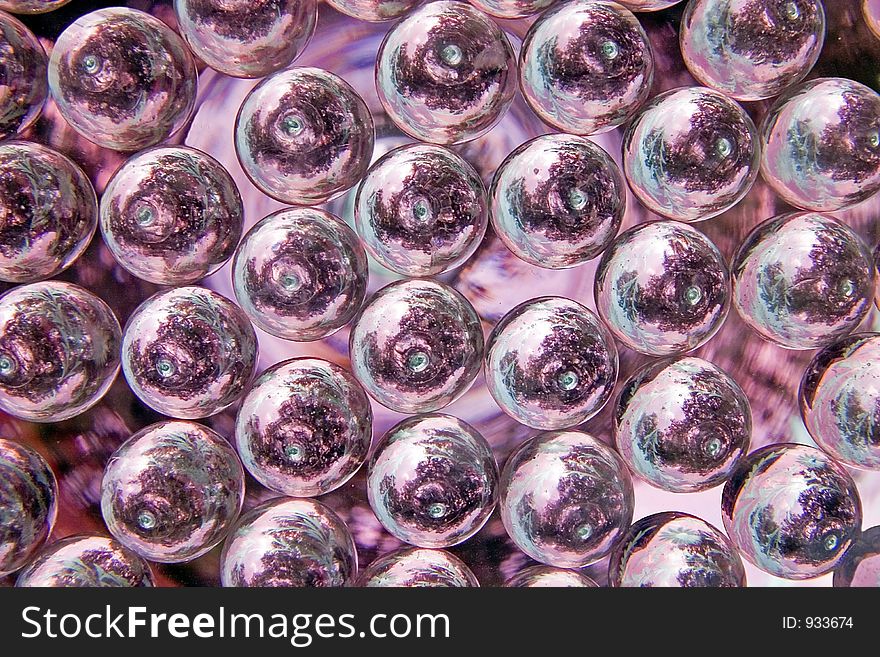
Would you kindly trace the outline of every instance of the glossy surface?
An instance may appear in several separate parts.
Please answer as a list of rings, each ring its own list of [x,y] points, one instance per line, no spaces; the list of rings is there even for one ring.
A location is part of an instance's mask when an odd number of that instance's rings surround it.
[[[539,429],[562,429],[580,424],[599,412],[610,397],[617,379],[618,357],[613,337],[596,315],[579,303],[560,297],[542,297],[517,306],[501,319],[489,337],[485,358],[486,384],[491,394],[502,410],[522,424]]]
[[[756,227],[744,240],[732,262],[734,305],[745,322],[762,337],[789,349],[812,349],[820,347],[854,330],[869,311],[874,291],[874,271],[871,252],[852,229],[832,217],[815,213],[791,213],[772,218]]]
[[[865,200],[880,190],[880,96],[868,87],[854,81],[841,78],[822,78],[798,85],[779,98],[769,111],[762,125],[763,141],[762,175],[768,184],[789,204],[806,210],[831,211],[849,207]]]
[[[880,470],[880,333],[858,333],[838,340],[816,354],[804,373],[799,392],[801,415],[808,430],[818,445],[834,458],[848,465],[865,469]]]
[[[11,16],[2,13],[0,17],[0,84],[4,90],[0,98],[0,138],[10,137],[27,129],[38,119],[49,93],[49,85],[46,77],[48,61],[45,51],[35,36],[23,23]]]
[[[403,132],[419,140],[440,144],[456,144],[475,139],[489,131],[508,110],[516,90],[516,62],[513,50],[504,32],[486,16],[468,4],[446,0],[427,4],[412,12],[392,28],[380,47],[376,63],[376,82],[379,98],[389,117]]]
[[[44,458],[33,449],[5,439],[0,439],[0,517],[3,521],[0,525],[0,576],[14,572],[26,564],[47,539],[55,523],[57,511],[58,487],[55,476]]]
[[[712,218],[731,208],[742,199],[752,186],[758,174],[760,157],[760,140],[754,124],[742,107],[718,92],[700,87],[687,87],[669,91],[655,97],[634,120],[625,134],[623,148],[624,170],[633,193],[650,210],[668,218],[691,222]]]
[[[191,148],[172,146],[152,149],[135,155],[121,167],[107,185],[101,199],[101,233],[115,259],[127,270],[139,278],[161,285],[182,285],[196,282],[218,269],[231,257],[241,236],[244,212],[242,200],[234,180],[223,166],[211,156]]]
[[[647,36],[635,16],[628,10],[613,2],[575,1],[561,3],[545,12],[532,26],[524,39],[520,55],[520,84],[525,99],[538,116],[549,125],[563,132],[586,135],[607,131],[626,122],[648,98],[653,78],[654,62]]]
[[[155,585],[153,574],[148,563],[115,540],[99,536],[72,536],[60,540],[48,546],[20,572],[16,581],[16,587],[78,587],[99,588],[122,587],[151,587]]]
[[[102,147],[123,151],[136,151],[156,144],[178,131],[187,123],[194,109],[197,90],[197,73],[194,61],[183,40],[159,19],[140,11],[123,7],[111,7],[84,15],[71,24],[57,39],[49,62],[48,75],[50,91],[63,117],[80,135]]]
[[[221,582],[224,587],[340,587],[352,582],[357,572],[357,555],[354,541],[342,520],[328,507],[318,502],[304,499],[276,498],[243,515],[225,544],[221,558]]]
[[[609,553],[616,542],[621,539],[632,519],[634,504],[633,488],[629,473],[616,453],[588,434],[574,431],[542,433],[520,445],[508,458],[501,475],[500,496],[501,518],[509,536],[519,548],[529,556],[545,564],[565,568],[579,568],[597,561]]]
[[[880,587],[880,525],[865,530],[847,551],[835,570],[833,581],[834,587],[867,587],[876,588]]]
[[[244,78],[260,78],[287,67],[302,53],[314,33],[317,19],[317,0],[174,0],[174,7],[181,33],[196,56],[211,67],[227,75]]]
[[[394,427],[376,444],[369,462],[367,476],[367,490],[370,506],[385,529],[404,542],[421,547],[438,548],[453,546],[467,540],[486,523],[497,502],[498,470],[490,446],[478,432],[465,422],[447,415],[431,414],[408,418]]]
[[[544,566],[530,566],[518,572],[505,583],[506,587],[547,588],[558,588],[562,587],[569,588],[577,587],[582,588],[593,588],[598,587],[597,583],[587,576],[577,571]]]
[[[491,219],[495,233],[516,256],[533,265],[555,269],[577,266],[598,256],[614,238],[621,224],[626,206],[626,185],[619,169],[611,157],[597,145],[582,137],[555,134],[538,137],[520,146],[510,153],[495,173],[491,190]]]
[[[117,319],[110,308],[100,299],[84,289],[71,284],[54,280],[16,287],[0,297],[0,409],[13,416],[33,422],[55,422],[76,416],[97,404],[111,386],[119,369],[121,332]]]
[[[501,18],[521,18],[534,15],[539,13],[553,5],[556,0],[467,0],[476,8],[489,15]]]
[[[5,0],[0,3],[0,9],[13,13],[22,14],[38,14],[52,11],[70,2],[72,0]]]
[[[742,459],[724,488],[722,499],[722,516],[727,533],[744,557],[759,568],[778,577],[790,579],[806,579],[816,577],[832,570],[858,535],[862,520],[861,502],[854,481],[843,467],[816,448],[792,444],[774,444],[758,449]]]
[[[88,246],[97,226],[97,200],[91,182],[77,164],[57,151],[33,142],[7,141],[0,145],[0,281],[26,283],[53,277],[71,265]]]
[[[327,0],[327,3],[340,12],[361,20],[373,22],[389,21],[398,18],[418,4],[418,0]]]
[[[461,265],[476,251],[485,234],[488,221],[486,190],[477,172],[460,156],[440,146],[417,144],[403,146],[388,153],[374,164],[359,187],[355,207],[355,225],[365,247],[379,263],[397,273],[415,277],[436,275]]]
[[[594,291],[598,312],[614,335],[627,346],[639,352],[654,356],[663,356],[688,352],[707,342],[720,328],[726,317],[730,302],[730,277],[724,258],[713,243],[695,228],[678,222],[660,221],[639,225],[621,234],[603,254],[596,273]]]
[[[298,341],[313,341],[330,335],[352,320],[360,309],[366,295],[368,272],[367,256],[354,231],[337,217],[321,210],[308,208],[282,210],[263,219],[248,232],[236,250],[232,274],[235,296],[240,306],[257,327],[281,338]]]
[[[371,396],[383,405],[398,412],[413,413],[439,410],[461,396],[470,386],[480,370],[484,341],[480,320],[470,303],[453,288],[433,280],[405,280],[388,285],[372,296],[351,330],[349,343],[352,371]]]
[[[249,385],[256,366],[257,342],[253,327],[239,307],[217,293],[198,287],[180,287],[154,295],[141,304],[130,317],[125,329],[122,347],[123,372],[131,389],[145,404],[166,415],[186,419],[204,418],[219,412],[239,399]]]
[[[245,467],[263,486],[283,494],[300,497],[321,495],[337,488],[349,480],[366,460],[372,437],[372,414],[368,397],[362,387],[347,371],[336,365],[316,358],[302,358],[279,363],[262,373],[243,399],[236,419],[235,442]]]
[[[105,522],[112,535],[123,545],[149,560],[164,563],[176,563],[191,560],[207,552],[224,538],[239,515],[244,497],[244,472],[238,457],[228,442],[218,434],[202,425],[189,422],[165,421],[148,426],[136,433],[115,452],[107,464],[102,482],[101,511]]]
[[[478,587],[479,583],[469,568],[459,559],[446,551],[417,548],[403,548],[379,557],[370,564],[358,577],[358,587],[403,587],[407,588],[424,587],[453,587],[457,588]]]
[[[614,587],[671,587],[684,588],[703,587],[726,588],[746,586],[746,573],[738,552],[723,533],[708,523],[691,515],[675,512],[665,512],[652,515],[635,522],[615,549],[609,567],[609,577]]]

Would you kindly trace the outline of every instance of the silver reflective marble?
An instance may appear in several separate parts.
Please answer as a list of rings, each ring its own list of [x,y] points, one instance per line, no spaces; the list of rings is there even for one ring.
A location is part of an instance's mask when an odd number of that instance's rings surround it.
[[[0,101],[0,138],[8,138],[26,130],[39,118],[49,93],[49,85],[47,79],[48,58],[42,46],[34,35],[25,25],[15,18],[6,14],[0,14],[0,83],[4,91]]]
[[[470,569],[458,558],[446,551],[420,548],[402,548],[377,558],[359,575],[357,587],[386,587],[407,588],[426,587],[435,588],[442,587],[451,588],[478,587],[479,583]]]
[[[505,587],[530,588],[571,588],[575,587],[586,588],[594,588],[599,586],[596,582],[584,574],[575,570],[564,569],[547,566],[539,565],[525,568],[518,572],[505,583]]]

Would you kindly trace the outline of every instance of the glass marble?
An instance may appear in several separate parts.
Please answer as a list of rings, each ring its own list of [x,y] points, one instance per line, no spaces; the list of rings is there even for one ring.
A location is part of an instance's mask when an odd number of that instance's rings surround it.
[[[812,69],[819,57],[825,38],[825,15],[821,0],[694,0],[688,4],[682,19],[680,35],[681,51],[688,69],[699,82],[739,100],[752,101],[776,96],[790,86],[802,80]]]
[[[594,134],[610,130],[628,121],[649,96],[654,74],[654,60],[647,36],[635,16],[627,9],[616,3],[576,0],[559,4],[544,13],[531,27],[525,37],[520,53],[520,84],[524,97],[539,118],[552,127],[564,132],[582,135]]]
[[[523,144],[510,153],[496,171],[490,191],[492,225],[497,236],[519,258],[533,265],[555,269],[574,267],[595,258],[609,245],[619,230],[626,206],[626,185],[618,166],[605,151],[587,139],[572,135],[552,134],[538,137]]]
[[[509,456],[501,474],[500,487],[501,518],[509,536],[522,551],[541,563],[562,568],[579,568],[597,561],[608,554],[616,542],[622,538],[631,521],[634,507],[634,494],[630,475],[624,463],[616,453],[591,435],[575,431],[544,432],[523,443]]]
[[[750,190],[758,175],[760,158],[760,139],[755,125],[742,107],[717,91],[698,87],[687,87],[668,91],[655,97],[636,118],[625,132],[623,147],[623,164],[626,177],[635,196],[650,210],[665,217],[687,222],[701,221],[717,216],[737,204]]]
[[[730,276],[724,258],[713,243],[699,231],[689,225],[670,221],[659,221],[639,225],[621,234],[604,253],[597,269],[594,292],[598,312],[615,336],[628,347],[638,352],[654,356],[667,356],[691,351],[708,341],[722,326],[730,305]]]
[[[298,205],[317,205],[337,196],[360,181],[369,167],[375,140],[373,119],[364,101],[350,85],[341,78],[323,69],[298,67],[277,73],[260,82],[243,101],[235,125],[235,147],[241,166],[254,185],[271,197],[283,203]]]
[[[0,138],[7,138],[24,131],[36,121],[49,94],[47,75],[48,60],[45,51],[35,36],[25,25],[15,18],[6,14],[0,14],[0,90]]]
[[[105,148],[122,151],[137,151],[157,144],[178,131],[187,123],[194,109],[197,91],[197,72],[194,60],[183,40],[161,20],[143,12],[123,7],[110,7],[81,16],[58,37],[49,60],[48,75],[50,92],[62,116],[81,136]]]
[[[327,4],[342,13],[364,21],[377,22],[392,20],[400,17],[418,4],[420,0],[327,0]]]
[[[335,332],[351,321],[360,309],[366,296],[368,276],[368,264],[366,252],[354,231],[337,217],[322,210],[311,208],[294,208],[279,211],[263,219],[246,234],[236,250],[232,272],[234,294],[240,306],[257,327],[271,334],[288,340],[303,341],[318,340]]]
[[[395,282],[378,291],[368,302],[350,332],[349,349],[353,373],[372,397],[387,408],[404,413],[431,412],[445,407],[466,392],[480,371],[484,340],[480,319],[470,303],[454,289],[438,281],[413,279]]]
[[[392,28],[380,46],[376,63],[376,85],[380,101],[388,115],[401,131],[418,140],[439,144],[457,144],[478,138],[494,127],[511,106],[516,90],[516,62],[513,49],[504,32],[484,14],[466,3],[441,0],[426,4],[412,12]]]
[[[220,576],[223,587],[341,587],[353,582],[357,572],[357,554],[355,544],[347,527],[334,511],[319,502],[307,499],[278,498],[262,505],[243,515],[225,543],[221,558]]]
[[[620,4],[634,12],[649,12],[658,11],[672,6],[682,1],[680,0],[616,0]]]
[[[847,551],[834,571],[833,587],[861,587],[880,588],[880,525],[866,529]]]
[[[196,57],[215,70],[230,76],[242,78],[260,78],[285,68],[295,61],[307,46],[315,30],[317,18],[317,0],[173,0],[180,32]]]
[[[267,488],[288,496],[303,497],[321,495],[337,488],[350,479],[366,460],[372,438],[372,414],[368,396],[354,377],[341,367],[318,358],[302,358],[279,363],[262,373],[242,400],[235,424],[235,443],[246,470]]]
[[[541,12],[553,4],[557,0],[468,0],[473,6],[485,13],[495,17],[511,19],[528,17]]]
[[[0,10],[2,10],[17,14],[39,14],[53,11],[71,2],[71,0],[4,0],[0,2]]]
[[[400,147],[386,154],[372,166],[359,187],[355,204],[355,226],[367,250],[383,266],[402,275],[418,277],[435,275],[460,266],[476,251],[485,234],[488,223],[488,206],[486,190],[478,173],[460,156],[440,146],[425,144],[414,144]]]
[[[624,539],[614,548],[609,567],[609,579],[612,586],[620,587],[729,588],[746,587],[746,573],[738,552],[723,533],[702,519],[687,514],[675,512],[662,512],[643,518],[631,525]]]
[[[78,286],[56,281],[47,281],[16,287],[0,297],[0,410],[20,419],[35,422],[56,422],[76,416],[97,404],[111,386],[119,369],[121,333],[119,324],[111,309],[98,297]]]
[[[0,577],[10,574],[25,565],[46,541],[55,523],[57,511],[58,488],[55,476],[44,458],[33,449],[9,440],[0,439]]]
[[[741,460],[725,485],[722,496],[722,518],[728,535],[746,559],[762,570],[778,577],[795,580],[814,578],[831,571],[840,561],[861,530],[862,514],[860,498],[854,481],[844,467],[816,448],[793,444],[772,444],[756,450]]]
[[[113,453],[105,469],[102,483],[101,512],[110,533],[124,546],[149,560],[164,563],[177,563],[192,560],[208,552],[226,536],[241,511],[244,494],[244,472],[237,454],[225,439],[205,426],[190,422],[172,420],[156,423],[137,432]]]
[[[817,353],[804,373],[799,390],[800,410],[806,427],[818,446],[838,461],[857,468],[880,470],[880,333],[860,333],[841,338]]]
[[[169,146],[147,150],[132,157],[116,172],[103,193],[100,208],[100,226],[104,241],[117,261],[128,271],[139,278],[161,285],[182,285],[194,283],[217,270],[231,257],[241,237],[244,213],[242,200],[234,180],[219,162],[205,153],[187,147]]]
[[[863,16],[868,26],[875,35],[880,39],[880,0],[862,0],[862,8]]]
[[[20,572],[16,581],[16,587],[78,587],[99,588],[122,587],[153,587],[155,583],[149,564],[136,554],[113,539],[97,536],[76,535],[62,539],[48,546],[41,552]]]
[[[619,453],[634,474],[660,489],[681,493],[701,491],[723,483],[729,475],[739,458],[748,452],[752,427],[750,404],[744,392],[736,382],[722,370],[710,362],[694,357],[683,357],[674,360],[651,364],[637,371],[624,385],[617,399],[613,416],[614,439]]]
[[[524,568],[505,582],[505,587],[548,588],[595,588],[599,586],[596,582],[586,575],[578,571],[540,565]]]
[[[375,446],[368,465],[367,490],[370,506],[385,529],[402,541],[419,547],[442,548],[462,543],[475,534],[486,522],[496,506],[498,493],[498,469],[490,446],[474,428],[461,420],[447,415],[427,414],[406,419],[388,431]]]
[[[853,230],[835,218],[815,213],[788,213],[770,219],[757,226],[746,238],[732,261],[734,305],[745,323],[764,338],[788,349],[815,349],[853,331],[869,312],[874,292],[874,269],[871,251]]]
[[[762,125],[763,147],[761,170],[764,179],[783,200],[798,208],[816,211],[832,211],[846,208],[866,200],[880,190],[880,96],[870,88],[851,80],[839,78],[819,78],[794,87],[776,101],[767,114]]]
[[[357,586],[362,587],[379,587],[414,588],[419,587],[442,588],[456,588],[479,587],[479,581],[465,563],[445,550],[436,550],[420,548],[402,548],[377,558],[360,574]]]
[[[76,164],[61,153],[37,143],[21,141],[7,141],[0,144],[0,281],[27,283],[53,277],[71,265],[87,248],[96,229],[98,212],[96,195],[90,180]]]
[[[201,287],[180,287],[155,294],[142,303],[130,317],[124,331],[122,350],[123,371],[130,388],[146,405],[163,414],[182,419],[196,419],[214,415],[238,400],[248,387],[255,370],[258,346],[254,329],[241,309],[223,296]]]
[[[541,297],[521,304],[508,312],[494,328],[487,342],[485,361],[486,384],[490,393],[503,411],[522,424],[539,429],[563,429],[582,423],[600,411],[609,399],[617,379],[618,356],[613,337],[595,314],[579,303],[562,297]]]

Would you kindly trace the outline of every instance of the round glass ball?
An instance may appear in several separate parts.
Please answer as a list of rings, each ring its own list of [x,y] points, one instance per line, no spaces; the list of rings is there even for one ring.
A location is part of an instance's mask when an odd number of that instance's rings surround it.
[[[0,102],[0,138],[6,139],[24,131],[32,125],[40,115],[49,93],[49,85],[47,79],[48,58],[42,46],[33,33],[22,22],[7,14],[0,14],[0,88],[4,89]]]
[[[4,0],[0,2],[0,10],[6,11],[17,14],[40,14],[53,11],[71,2],[71,0]]]
[[[349,16],[365,21],[374,22],[390,21],[400,17],[418,4],[418,0],[326,0],[328,4],[338,11]]]
[[[595,588],[599,586],[596,582],[586,575],[576,570],[562,569],[549,566],[539,565],[525,568],[518,572],[505,583],[505,587],[526,588]]]
[[[428,588],[454,588],[479,587],[479,583],[470,569],[459,559],[445,550],[436,550],[420,548],[402,548],[376,558],[358,577],[358,586],[363,587]]]

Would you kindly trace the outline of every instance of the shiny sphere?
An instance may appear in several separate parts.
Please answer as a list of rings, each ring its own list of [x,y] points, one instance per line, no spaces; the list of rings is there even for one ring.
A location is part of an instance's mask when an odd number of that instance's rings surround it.
[[[327,0],[327,4],[342,13],[364,21],[377,22],[392,20],[400,17],[418,4],[418,0]]]
[[[231,257],[241,236],[243,220],[243,203],[234,180],[218,161],[205,153],[185,147],[170,146],[157,148],[137,154],[126,162],[108,183],[101,200],[101,231],[105,242],[116,260],[127,270],[139,278],[161,285],[183,285],[193,283],[214,272]]]
[[[72,0],[4,0],[0,2],[0,10],[6,11],[17,14],[39,14],[49,12],[68,4]]]
[[[332,73],[316,68],[293,68],[268,77],[255,87],[245,99],[238,114],[235,127],[235,145],[239,161],[245,173],[260,190],[280,202],[298,205],[315,205],[326,201],[358,183],[368,169],[374,146],[374,124],[370,113],[363,100],[348,83]]]
[[[381,44],[376,63],[376,83],[380,101],[391,119],[401,131],[419,140],[439,144],[457,144],[478,138],[493,128],[510,107],[516,91],[516,64],[514,52],[504,32],[490,19],[473,7],[462,2],[440,0],[420,7],[394,26]]]
[[[585,138],[571,135],[553,134],[538,137],[525,143],[510,153],[496,171],[490,192],[492,225],[497,236],[519,258],[533,265],[555,269],[577,266],[598,256],[614,238],[621,224],[626,204],[626,185],[617,165],[605,151]]]
[[[583,135],[594,134],[610,130],[628,121],[649,96],[653,78],[654,62],[647,36],[635,16],[616,2],[575,1],[561,3],[545,12],[531,27],[525,37],[520,53],[520,84],[524,97],[539,118],[560,131]]]
[[[738,552],[723,533],[705,521],[687,514],[675,512],[663,512],[643,518],[632,525],[624,538],[615,548],[609,566],[609,577],[612,587],[659,587],[692,588],[698,587],[729,588],[746,586],[746,573]]]
[[[742,107],[717,91],[698,87],[688,87],[669,91],[655,97],[630,125],[624,137],[623,161],[626,177],[634,194],[649,210],[668,218],[691,222],[712,218],[735,206],[749,191],[758,176],[760,157],[760,139],[755,125]]]
[[[659,221],[639,225],[621,234],[602,256],[595,279],[595,300],[600,315],[618,339],[634,351],[654,356],[664,356],[688,352],[704,344],[719,330],[727,315],[730,301],[730,277],[724,258],[713,243],[701,233],[689,225],[668,221]]]
[[[562,568],[579,568],[597,561],[609,553],[614,545],[624,534],[632,519],[634,504],[632,481],[624,463],[616,453],[589,434],[575,431],[560,431],[540,434],[520,445],[508,458],[501,475],[500,488],[501,492],[500,505],[502,521],[510,537],[521,550],[537,561]]]
[[[97,536],[86,536],[78,535],[62,539],[48,546],[19,573],[15,587],[79,587],[98,588],[121,587],[151,587],[155,585],[153,574],[148,563],[139,556],[113,539]]]
[[[95,405],[105,394],[115,379],[120,363],[121,329],[113,312],[102,300],[84,289],[71,284],[55,281],[46,281],[13,288],[0,298],[0,410],[20,419],[35,422],[56,422],[76,416]]]
[[[880,0],[862,0],[862,10],[863,16],[868,26],[875,35],[880,39]]]
[[[262,373],[244,397],[236,420],[234,440],[246,470],[267,488],[289,496],[302,497],[321,495],[337,488],[350,479],[366,460],[372,438],[372,413],[368,397],[361,386],[347,371],[336,365],[316,358],[302,358],[279,363]]]
[[[24,131],[38,119],[49,93],[47,74],[48,58],[43,48],[35,36],[25,25],[15,18],[6,14],[0,14],[0,90],[0,138],[7,138]]]
[[[746,559],[762,570],[778,577],[796,580],[817,577],[833,569],[860,532],[862,520],[861,504],[855,483],[845,468],[816,448],[793,444],[772,444],[754,451],[740,461],[724,488],[722,498],[722,515],[727,534]]]
[[[541,297],[521,304],[510,311],[496,325],[487,342],[485,365],[487,388],[502,410],[522,424],[539,429],[559,429],[571,427],[581,423],[598,413],[610,397],[617,379],[618,357],[613,337],[595,314],[577,302],[560,297]]]
[[[367,304],[351,330],[349,348],[353,372],[371,396],[387,408],[404,413],[431,412],[445,407],[466,392],[479,372],[484,345],[484,338],[479,317],[469,302],[453,288],[434,280],[402,280],[387,286],[376,293]]]
[[[0,439],[0,518],[4,519],[0,525],[0,577],[10,574],[26,564],[47,539],[55,523],[57,511],[58,487],[55,476],[44,458],[33,449],[8,440]]]
[[[498,470],[490,445],[474,428],[459,419],[446,415],[430,414],[408,418],[388,431],[376,445],[368,465],[367,490],[370,506],[385,529],[402,541],[419,547],[440,548],[459,544],[471,537],[485,524],[497,504]]]
[[[102,147],[122,151],[136,151],[157,144],[181,129],[188,121],[194,109],[197,90],[197,72],[194,60],[183,40],[161,20],[143,12],[123,7],[112,7],[92,12],[77,19],[58,37],[50,57],[48,71],[49,88],[62,116],[80,135]]]
[[[244,514],[226,541],[221,558],[220,578],[223,587],[341,587],[352,582],[357,573],[357,552],[352,536],[344,523],[334,511],[319,502],[306,499],[279,498],[270,501]]]
[[[846,552],[834,572],[833,587],[861,587],[880,588],[880,526],[874,526],[864,531],[860,536]]]
[[[575,587],[588,588],[594,588],[599,586],[596,582],[587,576],[575,570],[571,570],[540,565],[525,568],[518,572],[505,583],[505,587],[548,588],[571,588]]]
[[[430,587],[437,588],[442,587],[455,588],[478,587],[479,583],[472,571],[459,559],[446,551],[417,548],[403,548],[379,557],[370,564],[358,577],[358,587],[392,587],[401,588]]]
[[[553,4],[557,0],[468,0],[473,6],[485,13],[500,18],[506,18],[510,19],[527,17],[541,12]]]
[[[0,281],[26,283],[53,277],[71,265],[87,248],[96,229],[98,212],[96,195],[90,180],[76,164],[61,153],[36,143],[21,141],[7,141],[0,144]]]
[[[752,101],[776,96],[786,88],[802,80],[812,69],[819,57],[825,38],[825,15],[821,0],[691,0],[682,19],[680,36],[681,50],[688,69],[699,82],[739,100]]]
[[[806,427],[818,446],[838,461],[857,468],[880,470],[880,333],[859,333],[839,339],[815,355],[803,376],[799,392],[801,414]]]
[[[238,400],[250,383],[256,366],[257,344],[254,329],[240,308],[217,293],[198,287],[181,287],[156,294],[142,303],[131,316],[125,328],[122,347],[123,372],[131,389],[145,404],[165,415],[185,419],[196,419],[214,415]]]
[[[318,340],[335,332],[351,321],[360,309],[366,296],[368,273],[367,256],[355,232],[337,217],[319,209],[299,208],[282,210],[263,219],[248,232],[237,248],[232,271],[234,293],[240,306],[256,326],[273,335],[290,340],[301,341]]]
[[[488,222],[487,194],[479,174],[460,156],[440,146],[424,144],[414,144],[400,147],[385,155],[373,165],[360,185],[355,206],[355,225],[364,245],[373,257],[386,268],[406,276],[421,277],[442,273],[463,264],[477,249],[485,234]]]
[[[625,383],[617,400],[613,417],[615,442],[619,453],[634,474],[660,489],[682,493],[706,490],[724,482],[741,456],[747,453],[751,438],[752,421],[749,400],[734,380],[714,364],[695,357],[683,357],[675,360],[648,365],[640,370]]]
[[[680,0],[617,0],[618,3],[634,12],[649,12],[658,11],[672,6],[682,1]]]
[[[780,97],[769,111],[762,124],[763,142],[762,174],[767,183],[789,204],[806,210],[831,211],[846,208],[866,200],[880,190],[880,95],[862,84],[843,78],[821,78],[799,85]]]
[[[297,59],[309,42],[315,30],[317,17],[317,0],[174,0],[174,6],[180,31],[195,55],[210,67],[224,74],[241,78],[260,78],[285,68]]]
[[[224,538],[240,513],[244,495],[244,472],[237,454],[225,439],[205,426],[189,422],[163,421],[149,426],[136,433],[113,454],[105,469],[102,485],[101,511],[109,531],[123,545],[149,560],[164,563],[177,563],[191,560],[206,553]]]
[[[732,262],[734,305],[744,321],[762,337],[789,349],[812,349],[820,347],[854,330],[869,312],[874,292],[875,271],[871,251],[848,226],[831,217],[815,213],[790,213],[771,218],[755,228],[746,238]]]

